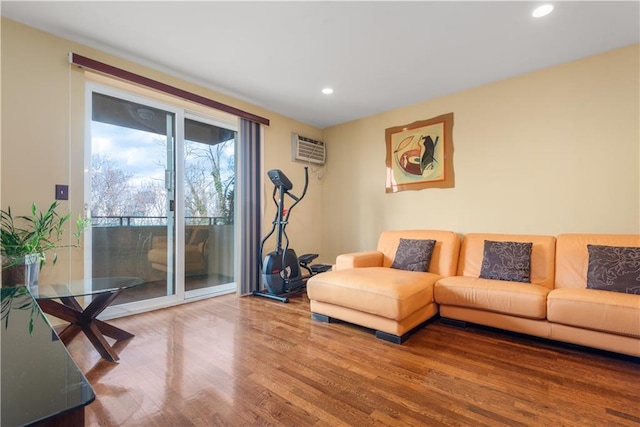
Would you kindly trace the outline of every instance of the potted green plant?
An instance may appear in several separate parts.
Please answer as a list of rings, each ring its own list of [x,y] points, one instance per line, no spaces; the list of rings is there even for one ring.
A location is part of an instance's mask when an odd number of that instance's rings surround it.
[[[71,213],[62,216],[56,211],[59,205],[58,201],[54,201],[46,212],[38,211],[35,203],[31,204],[31,216],[18,216],[14,219],[10,206],[6,210],[0,210],[1,217],[0,224],[0,251],[2,258],[2,279],[3,285],[16,285],[20,284],[31,286],[37,284],[40,270],[46,263],[46,253],[59,248],[79,246],[81,235],[91,220],[78,216],[76,223],[76,230],[73,234],[76,243],[70,244],[63,244],[64,226],[71,218]],[[52,262],[55,266],[58,254],[54,252]]]

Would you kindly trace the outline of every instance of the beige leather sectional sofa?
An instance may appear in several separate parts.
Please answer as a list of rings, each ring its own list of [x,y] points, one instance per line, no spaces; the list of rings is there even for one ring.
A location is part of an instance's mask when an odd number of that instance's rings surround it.
[[[531,335],[640,357],[640,294],[625,293],[586,288],[589,259],[588,245],[640,247],[640,235],[565,234],[552,236],[472,233],[462,236],[443,231],[408,230],[381,233],[377,251],[338,255],[333,271],[314,276],[306,283],[313,318],[324,321],[337,319],[376,330],[376,336],[400,344],[418,326],[438,314],[443,318],[483,325]],[[530,283],[481,277],[486,242],[519,242],[530,247]],[[439,250],[432,259],[427,272],[402,271],[391,267],[401,238],[408,239],[435,239]]]
[[[313,316],[316,320],[327,321],[338,319],[376,330],[376,337],[400,344],[414,328],[439,313],[434,300],[433,286],[438,279],[456,274],[460,237],[455,233],[448,231],[412,230],[409,231],[386,231],[381,234],[375,251],[362,252],[339,255],[333,270],[311,277],[307,283],[307,292],[310,299],[310,307]],[[408,271],[391,268],[401,238],[435,240],[436,242],[427,272]]]

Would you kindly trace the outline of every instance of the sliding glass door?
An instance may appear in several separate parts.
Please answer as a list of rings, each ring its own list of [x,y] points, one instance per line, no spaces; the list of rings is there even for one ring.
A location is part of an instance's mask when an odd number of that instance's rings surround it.
[[[92,219],[89,251],[84,261],[90,266],[85,270],[90,277],[140,277],[145,284],[125,291],[113,305],[131,304],[137,310],[213,293],[235,292],[234,271],[234,216],[235,152],[236,132],[229,124],[217,123],[214,119],[188,114],[184,109],[95,85],[89,85],[88,101],[91,118],[87,162],[86,200]]]
[[[236,132],[213,121],[194,116],[186,116],[184,123],[184,163],[183,174],[185,241],[184,250],[184,277],[187,296],[197,296],[215,289],[217,292],[235,289],[234,278],[234,223],[235,201],[235,158]]]

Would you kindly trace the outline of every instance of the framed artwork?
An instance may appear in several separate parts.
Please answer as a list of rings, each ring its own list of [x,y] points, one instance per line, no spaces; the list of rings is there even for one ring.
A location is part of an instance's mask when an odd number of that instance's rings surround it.
[[[387,171],[386,186],[386,193],[392,193],[407,190],[418,190],[426,188],[450,188],[454,187],[452,130],[453,126],[453,113],[449,113],[440,116],[406,125],[397,126],[385,129],[386,143],[386,166]]]

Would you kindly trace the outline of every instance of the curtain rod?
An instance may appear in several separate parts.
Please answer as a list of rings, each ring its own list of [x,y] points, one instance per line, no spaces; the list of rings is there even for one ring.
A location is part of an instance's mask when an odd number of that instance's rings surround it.
[[[168,94],[235,115],[250,121],[269,126],[270,120],[205,97],[175,87],[122,69],[70,52],[69,55],[69,62],[78,66],[96,71],[133,83],[140,85]]]

